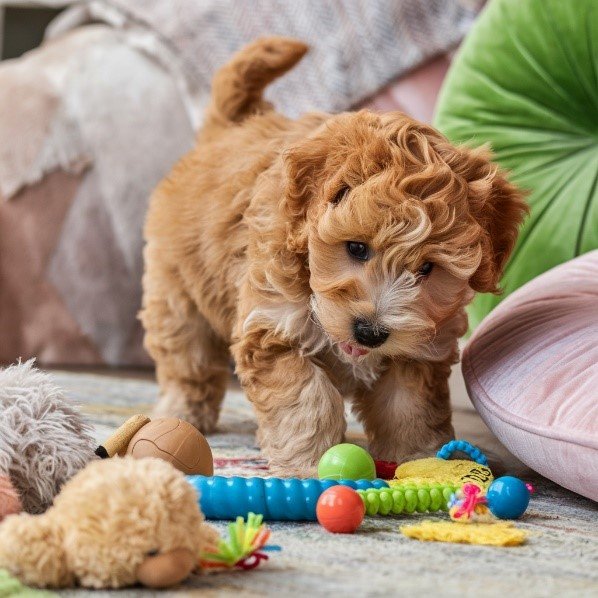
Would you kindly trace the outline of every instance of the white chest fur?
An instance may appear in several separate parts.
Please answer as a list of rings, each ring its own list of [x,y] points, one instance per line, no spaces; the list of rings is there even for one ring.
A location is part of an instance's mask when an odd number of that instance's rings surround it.
[[[289,340],[294,346],[298,346],[302,356],[320,356],[337,371],[346,382],[347,389],[358,383],[370,386],[379,376],[381,369],[381,359],[375,355],[367,355],[355,361],[350,358],[339,348],[338,344],[331,342],[330,338],[322,328],[308,306],[304,304],[286,302],[286,303],[266,305],[254,308],[244,322],[245,329],[258,322],[263,322],[269,326],[282,338]]]

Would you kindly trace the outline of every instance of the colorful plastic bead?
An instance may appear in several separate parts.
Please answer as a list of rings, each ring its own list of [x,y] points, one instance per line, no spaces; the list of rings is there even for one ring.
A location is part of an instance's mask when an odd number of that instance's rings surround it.
[[[530,498],[530,492],[526,484],[518,478],[511,476],[504,476],[494,480],[490,485],[486,494],[487,503],[488,507],[494,516],[501,519],[516,519],[522,516],[525,512],[528,506]]]
[[[363,502],[355,490],[347,486],[339,485],[330,488],[324,491],[318,500],[316,510],[317,518],[320,524],[328,531],[334,533],[352,533],[359,527],[363,520],[365,514],[365,510]]]
[[[395,475],[398,465],[398,463],[390,461],[375,460],[376,473],[376,477],[381,479],[388,480],[392,479]]]

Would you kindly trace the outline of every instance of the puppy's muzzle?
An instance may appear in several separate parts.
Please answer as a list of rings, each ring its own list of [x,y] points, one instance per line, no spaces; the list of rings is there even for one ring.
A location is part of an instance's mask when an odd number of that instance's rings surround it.
[[[356,318],[353,323],[353,334],[356,341],[362,345],[371,348],[375,348],[381,346],[388,338],[390,334],[390,331],[384,328],[375,325],[371,322],[362,318]]]

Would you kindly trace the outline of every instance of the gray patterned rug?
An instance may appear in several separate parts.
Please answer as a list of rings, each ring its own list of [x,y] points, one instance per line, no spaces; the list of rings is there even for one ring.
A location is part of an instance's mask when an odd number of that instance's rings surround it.
[[[523,596],[598,597],[598,510],[597,505],[528,472],[527,478],[538,488],[527,513],[517,525],[532,532],[528,543],[521,547],[499,548],[420,542],[403,537],[398,531],[398,525],[421,516],[394,518],[368,518],[355,535],[331,535],[316,524],[272,524],[272,543],[282,546],[282,552],[273,554],[267,563],[255,571],[226,573],[190,579],[184,586],[159,595],[246,596],[336,596],[426,595],[447,596]],[[81,408],[94,425],[99,443],[130,415],[149,410],[157,395],[156,385],[149,380],[97,375],[55,372],[56,381]],[[232,389],[226,398],[219,431],[208,438],[214,453],[217,474],[261,475],[266,467],[254,442],[255,424],[250,406],[239,390]],[[459,407],[454,415],[457,434],[472,441],[501,458],[507,471],[519,473],[521,466],[510,458],[471,410]],[[63,591],[64,596],[153,596],[155,592],[140,589],[114,592]],[[351,420],[348,439],[359,441],[362,437],[358,424]]]

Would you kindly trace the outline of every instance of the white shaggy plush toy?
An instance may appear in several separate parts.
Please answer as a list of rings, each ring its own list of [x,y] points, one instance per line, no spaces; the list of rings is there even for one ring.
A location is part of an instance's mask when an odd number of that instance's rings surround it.
[[[52,382],[51,377],[33,367],[34,360],[0,369],[0,520],[7,515],[22,510],[34,514],[43,512],[49,507],[62,485],[94,458],[94,441],[90,433],[90,427],[84,423],[81,415],[69,402]]]

